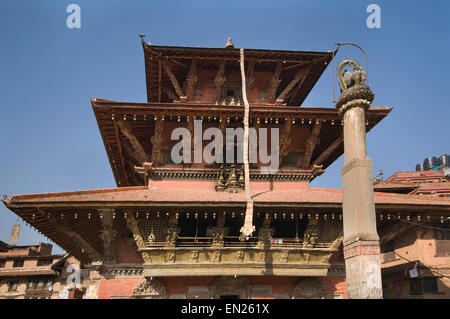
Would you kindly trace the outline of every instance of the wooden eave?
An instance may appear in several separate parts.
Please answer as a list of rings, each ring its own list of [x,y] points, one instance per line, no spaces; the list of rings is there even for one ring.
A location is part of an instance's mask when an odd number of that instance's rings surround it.
[[[163,115],[168,119],[171,115],[174,119],[179,116],[184,117],[188,116],[205,117],[218,117],[242,118],[243,113],[243,106],[226,106],[211,104],[165,103],[139,103],[119,102],[100,99],[93,99],[92,105],[110,163],[118,187],[144,185],[144,181],[140,175],[134,171],[134,166],[141,166],[142,164],[133,159],[124,147],[123,143],[128,143],[118,128],[117,121],[126,121],[150,160],[152,151],[151,137],[155,134],[155,116],[159,117]],[[281,123],[287,118],[296,120],[297,125],[309,125],[311,131],[316,122],[320,121],[322,126],[310,160],[310,165],[323,165],[323,170],[333,163],[343,152],[342,133],[341,119],[336,108],[307,107],[269,106],[251,105],[250,116],[254,120],[258,118],[279,118]],[[385,117],[393,109],[386,107],[373,107],[366,113],[367,125],[368,132]]]
[[[58,227],[60,220],[101,255],[103,255],[103,243],[99,236],[102,229],[98,208],[112,208],[116,210],[116,216],[114,223],[125,225],[123,213],[129,211],[136,212],[183,212],[210,213],[214,211],[221,212],[225,211],[244,212],[246,203],[245,198],[242,194],[230,194],[231,201],[215,200],[219,195],[225,198],[229,195],[210,192],[203,202],[198,196],[195,201],[183,200],[178,197],[171,200],[172,191],[159,191],[168,193],[169,197],[165,198],[144,187],[120,188],[111,189],[13,196],[9,199],[5,197],[4,205],[33,227],[84,263],[88,263],[93,261],[85,251],[65,232]],[[311,189],[307,191],[287,191],[287,195],[282,191],[257,193],[255,199],[255,208],[260,212],[277,213],[282,209],[288,209],[287,213],[319,214],[342,213],[342,194],[341,190],[319,189]],[[442,216],[450,216],[450,200],[446,198],[438,198],[431,196],[403,195],[395,194],[375,193],[375,205],[378,215],[384,214],[385,218],[388,213],[395,217],[397,213],[401,214],[420,215],[425,222],[425,215],[431,216],[431,221],[438,222]],[[188,199],[192,192],[184,191]],[[139,196],[140,200],[135,199],[134,192]],[[382,228],[384,221],[377,222]]]

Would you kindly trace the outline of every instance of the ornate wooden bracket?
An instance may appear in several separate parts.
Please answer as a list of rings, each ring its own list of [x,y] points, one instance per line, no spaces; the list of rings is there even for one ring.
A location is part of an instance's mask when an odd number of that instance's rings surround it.
[[[190,69],[187,76],[186,80],[187,86],[186,91],[186,95],[188,100],[191,100],[194,94],[195,86],[198,80],[197,71],[197,60],[198,59],[194,58],[191,63]]]
[[[144,240],[140,230],[139,227],[138,221],[135,219],[134,215],[130,212],[129,211],[126,215],[126,220],[127,226],[132,233],[133,235],[134,240],[139,250],[140,249],[145,249],[146,247],[145,240]],[[149,263],[151,262],[151,258],[148,252],[142,252],[142,257],[145,263]]]
[[[100,253],[97,251],[89,244],[77,233],[71,230],[69,224],[65,221],[57,218],[51,214],[47,214],[44,210],[38,208],[37,213],[46,219],[57,229],[65,234],[76,246],[80,247],[83,253],[88,256],[89,260],[90,258],[92,262],[101,262],[103,259]]]
[[[157,166],[163,162],[163,160],[161,150],[162,141],[163,125],[163,118],[160,116],[156,118],[155,125],[155,132],[154,137],[153,135],[151,139],[152,145],[152,160],[153,166]]]
[[[323,122],[319,121],[314,126],[310,136],[307,141],[306,144],[306,149],[301,165],[301,167],[305,168],[309,168],[311,160],[311,158],[315,148],[318,141],[318,137],[320,133],[322,127],[322,123]]]
[[[305,78],[306,78],[307,72],[304,68],[300,68],[295,75],[294,78],[286,87],[276,100],[276,101],[280,101],[280,103],[284,103],[284,101],[295,86],[301,81],[302,84]]]
[[[114,209],[102,208],[103,209],[98,209],[98,211],[103,228],[99,236],[102,240],[104,249],[103,258],[104,262],[111,263],[115,263],[115,242],[116,232],[114,229],[114,221],[113,217],[114,213]]]
[[[172,67],[171,64],[167,58],[162,58],[161,63],[162,61],[162,66],[165,72],[168,76],[175,90],[175,91],[179,98],[183,97],[185,96],[175,76],[172,71]]]
[[[246,74],[246,86],[247,90],[249,90],[253,89],[254,79],[254,71],[255,61],[250,59]]]
[[[295,97],[297,94],[297,93],[302,86],[306,79],[308,75],[312,69],[315,64],[315,62],[314,62],[310,64],[300,83],[296,86],[295,91],[292,92],[292,94],[290,94],[289,105],[291,105],[292,101]]]
[[[282,68],[282,61],[278,61],[276,64],[275,71],[270,82],[270,85],[267,97],[268,102],[274,102],[275,100],[276,93],[279,85],[281,81],[280,76]]]
[[[321,165],[330,155],[330,154],[343,144],[343,137],[340,137],[334,141],[327,149],[320,154],[314,162],[313,164],[317,165]]]
[[[223,98],[222,93],[222,89],[224,84],[226,80],[225,73],[225,65],[226,61],[224,60],[220,62],[220,63],[218,72],[214,80],[217,92],[217,103],[219,103],[222,99]]]
[[[279,161],[281,165],[283,163],[282,162],[284,158],[287,154],[287,150],[291,142],[290,131],[291,133],[292,123],[292,118],[287,118],[283,129],[282,135],[280,139],[280,157]]]
[[[117,122],[122,134],[128,139],[132,147],[129,149],[130,153],[131,156],[139,163],[143,163],[147,161],[148,161],[148,156],[144,149],[141,145],[140,143],[132,132],[130,127],[129,124],[124,121],[119,121]]]

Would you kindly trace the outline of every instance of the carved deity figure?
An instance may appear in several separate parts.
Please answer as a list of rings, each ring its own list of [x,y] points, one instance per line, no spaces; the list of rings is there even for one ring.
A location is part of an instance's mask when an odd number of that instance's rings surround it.
[[[176,243],[178,236],[179,231],[180,233],[180,228],[175,224],[170,224],[167,230],[166,241],[166,247],[173,247],[177,244]]]
[[[258,234],[258,247],[260,247],[269,246],[271,243],[272,237],[274,233],[274,229],[270,227],[270,219],[265,217],[263,226],[259,229]]]
[[[313,246],[315,245],[319,237],[319,229],[317,225],[308,225],[308,226],[304,234],[304,240],[303,245],[304,247]]]

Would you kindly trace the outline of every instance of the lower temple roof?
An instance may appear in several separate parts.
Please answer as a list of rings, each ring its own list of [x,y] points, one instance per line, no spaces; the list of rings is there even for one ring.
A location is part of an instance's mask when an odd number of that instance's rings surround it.
[[[22,207],[43,206],[95,206],[99,204],[108,206],[133,205],[139,206],[141,204],[147,206],[151,203],[157,205],[203,205],[207,203],[241,206],[245,206],[246,201],[244,192],[236,193],[219,192],[204,190],[162,189],[150,189],[145,186],[137,186],[133,187],[123,187],[117,188],[51,193],[23,195],[12,196],[9,200],[5,197],[4,204],[11,209]],[[342,207],[342,189],[309,188],[305,190],[289,190],[253,191],[252,196],[256,206],[262,206],[276,204],[280,206],[302,205],[315,206],[329,206]],[[435,206],[450,212],[450,199],[431,196],[422,196],[374,192],[375,204],[380,207],[388,205],[413,206],[418,207]]]

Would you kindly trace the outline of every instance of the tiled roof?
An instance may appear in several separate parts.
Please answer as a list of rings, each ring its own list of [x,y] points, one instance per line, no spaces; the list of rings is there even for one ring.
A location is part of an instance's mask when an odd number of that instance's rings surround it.
[[[94,202],[109,203],[130,203],[143,202],[166,203],[235,203],[245,204],[245,192],[235,193],[219,192],[203,190],[187,190],[175,189],[171,190],[151,189],[141,186],[137,187],[127,187],[119,188],[55,193],[24,195],[14,196],[5,202],[7,206],[23,204],[45,204],[55,203],[73,205],[80,203],[90,203]],[[304,203],[313,204],[342,204],[342,190],[335,189],[313,188],[306,190],[281,190],[273,191],[253,192],[252,195],[255,204],[261,203],[287,203],[291,204],[296,203],[300,204]],[[424,205],[442,205],[450,207],[450,198],[439,198],[431,196],[423,196],[385,193],[375,192],[375,204]]]

